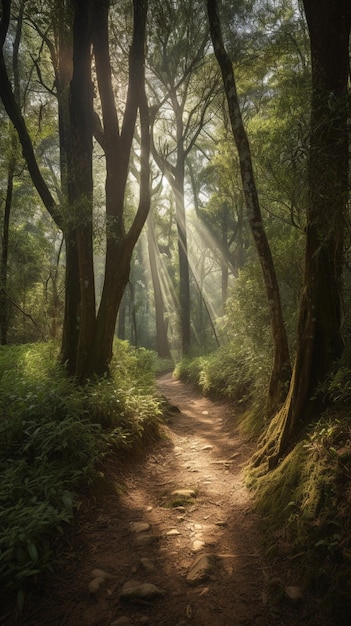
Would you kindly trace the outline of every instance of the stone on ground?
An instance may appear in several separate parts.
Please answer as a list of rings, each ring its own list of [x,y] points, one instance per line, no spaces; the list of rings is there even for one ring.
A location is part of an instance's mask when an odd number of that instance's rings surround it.
[[[150,530],[150,524],[146,522],[131,522],[130,525],[131,531],[137,534],[141,533],[146,532],[149,530]]]
[[[121,599],[126,601],[141,600],[151,600],[164,595],[165,592],[152,583],[143,583],[134,580],[130,580],[125,583],[122,589],[121,595]]]
[[[105,582],[105,578],[101,577],[97,577],[90,581],[90,582],[88,586],[89,591],[91,594],[95,594],[99,591],[101,587]]]
[[[147,534],[141,533],[142,534],[137,534],[135,541],[136,545],[143,547],[144,546],[150,545],[156,542],[159,538],[156,536],[151,534]]]
[[[190,569],[186,578],[188,584],[194,586],[200,584],[204,581],[208,579],[210,575],[213,571],[215,566],[215,559],[214,555],[210,554],[205,554],[199,556],[194,562]]]
[[[140,562],[143,568],[148,572],[152,572],[156,570],[154,563],[148,558],[144,557],[140,559]]]

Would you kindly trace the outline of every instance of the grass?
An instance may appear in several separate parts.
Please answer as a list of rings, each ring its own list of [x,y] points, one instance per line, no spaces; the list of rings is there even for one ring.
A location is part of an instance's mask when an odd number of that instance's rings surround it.
[[[52,343],[0,348],[0,598],[17,597],[18,609],[22,607],[26,591],[39,576],[53,568],[55,560],[56,538],[66,531],[80,505],[79,493],[99,478],[97,466],[107,455],[129,449],[141,442],[143,438],[157,431],[161,412],[154,388],[153,354],[147,351],[131,349],[126,342],[117,342],[115,348],[111,378],[92,381],[84,387],[77,387],[58,365],[56,349]]]

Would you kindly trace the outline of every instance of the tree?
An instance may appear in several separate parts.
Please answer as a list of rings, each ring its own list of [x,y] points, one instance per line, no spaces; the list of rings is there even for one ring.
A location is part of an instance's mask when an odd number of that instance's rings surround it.
[[[6,345],[8,340],[9,306],[10,300],[7,289],[8,284],[9,262],[10,224],[10,220],[12,208],[14,191],[14,180],[19,159],[18,148],[18,142],[15,130],[10,122],[8,129],[8,137],[9,149],[7,153],[7,158],[6,191],[4,201],[4,212],[2,234],[2,245],[0,267],[0,321],[1,345]],[[18,11],[18,15],[12,47],[13,51],[12,58],[12,71],[14,86],[14,95],[17,105],[21,110],[21,97],[19,63],[19,49],[23,24],[24,4],[23,0],[19,4]]]
[[[129,60],[129,81],[125,112],[120,132],[114,100],[111,71],[105,71],[109,68],[108,57],[108,12],[109,2],[102,3],[96,2],[96,8],[100,17],[100,26],[94,41],[98,80],[102,109],[104,132],[104,147],[106,162],[106,202],[107,232],[105,277],[101,301],[97,318],[97,330],[93,349],[95,368],[98,373],[105,371],[112,356],[112,345],[117,313],[129,275],[132,253],[149,211],[150,205],[149,172],[149,117],[144,85],[144,63],[147,4],[146,0],[134,0],[134,19],[133,38]],[[140,197],[138,209],[127,233],[123,219],[124,201],[128,172],[130,154],[138,110],[139,111],[141,132],[140,163]]]
[[[219,14],[216,0],[207,0],[207,5],[211,36],[215,54],[221,69],[224,87],[227,98],[230,120],[234,139],[238,150],[242,182],[249,222],[261,264],[269,307],[274,351],[274,359],[268,393],[268,397],[266,410],[269,414],[282,402],[284,391],[284,386],[290,375],[290,361],[288,344],[281,306],[279,289],[270,248],[263,223],[255,181],[249,142],[242,118],[232,63],[230,58],[225,49],[222,36]]]
[[[216,83],[209,65],[205,65],[203,60],[208,43],[208,30],[201,27],[202,3],[182,1],[176,5],[169,0],[156,3],[154,9],[155,31],[150,64],[154,77],[150,84],[152,103],[152,154],[158,166],[169,182],[175,198],[179,264],[179,296],[181,320],[182,349],[184,354],[189,353],[191,341],[190,307],[190,277],[188,255],[188,243],[185,204],[185,183],[186,161],[205,123],[206,113],[216,91]]]
[[[157,353],[160,358],[170,358],[171,356],[167,333],[167,322],[165,318],[165,308],[164,299],[157,261],[158,259],[158,249],[156,240],[155,225],[152,213],[150,211],[147,222],[147,240],[151,275],[153,287],[155,302],[156,332]]]
[[[343,345],[341,330],[342,310],[342,277],[345,221],[348,196],[348,130],[347,126],[349,63],[349,44],[351,25],[351,6],[348,0],[324,0],[317,5],[311,0],[303,0],[309,32],[312,64],[312,85],[309,162],[308,170],[309,180],[304,278],[299,312],[297,352],[289,391],[286,401],[269,428],[262,446],[254,461],[256,466],[268,457],[269,467],[274,467],[293,439],[297,426],[308,422],[323,406],[318,387],[323,382],[342,353]]]
[[[205,225],[211,236],[212,254],[217,258],[221,271],[221,287],[222,313],[224,315],[228,292],[229,277],[237,275],[245,260],[245,250],[248,246],[249,233],[246,224],[242,189],[239,181],[238,162],[232,146],[233,140],[231,132],[226,126],[226,120],[224,115],[225,123],[224,128],[219,129],[219,137],[216,142],[208,164],[203,170],[192,177],[198,186],[200,199],[196,208],[197,215]]]
[[[0,61],[0,95],[6,110],[17,131],[32,180],[47,210],[64,233],[66,246],[66,298],[61,360],[66,363],[69,372],[82,381],[94,373],[101,374],[107,371],[111,357],[117,312],[128,279],[132,252],[146,218],[149,207],[149,142],[148,111],[144,87],[144,57],[147,4],[146,0],[133,0],[133,31],[129,57],[129,80],[123,123],[119,124],[112,82],[112,70],[109,49],[109,34],[108,23],[111,3],[107,0],[79,0],[61,1],[52,15],[61,23],[58,39],[59,49],[50,43],[47,33],[45,39],[53,59],[59,104],[59,124],[61,148],[61,163],[64,179],[61,202],[57,203],[40,170],[25,121],[15,100],[4,57],[4,45],[9,25],[11,4],[10,0],[3,0],[0,31],[1,56]],[[93,133],[104,150],[106,169],[106,254],[104,285],[99,308],[96,314],[93,245],[93,182],[92,173]],[[139,205],[129,230],[124,225],[124,197],[127,183],[129,158],[138,112],[141,130],[140,171],[140,192]],[[93,46],[102,123],[93,108],[93,73],[91,52]]]
[[[10,225],[10,218],[13,194],[13,182],[15,174],[16,160],[16,139],[11,128],[10,135],[10,153],[8,161],[6,192],[4,204],[4,213],[2,235],[2,244],[0,268],[0,322],[1,344],[6,346],[8,337],[8,301],[7,290],[8,268],[9,237]]]

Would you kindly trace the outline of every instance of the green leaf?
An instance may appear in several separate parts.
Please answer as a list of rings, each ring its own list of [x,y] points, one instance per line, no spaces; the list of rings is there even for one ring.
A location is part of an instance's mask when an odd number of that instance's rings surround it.
[[[33,562],[38,562],[38,558],[39,558],[37,549],[35,545],[31,542],[27,544],[27,549],[30,556]]]
[[[24,601],[24,594],[22,589],[18,591],[17,596],[17,606],[20,613],[23,609]]]

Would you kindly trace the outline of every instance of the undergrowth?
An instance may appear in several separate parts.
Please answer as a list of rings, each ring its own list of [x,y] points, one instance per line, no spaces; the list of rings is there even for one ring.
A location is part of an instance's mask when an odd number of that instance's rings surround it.
[[[40,344],[0,348],[0,600],[17,595],[18,609],[22,607],[26,591],[37,576],[53,568],[57,537],[63,534],[80,505],[79,493],[98,477],[98,465],[109,453],[133,446],[148,434],[157,430],[160,418],[160,406],[154,392],[153,354],[147,351],[131,349],[126,342],[117,342],[115,348],[111,378],[94,380],[83,387],[75,385],[58,365],[55,346],[48,344]]]
[[[302,439],[274,470],[258,478],[253,478],[249,473],[249,483],[254,491],[258,509],[263,515],[267,553],[273,556],[285,557],[296,564],[303,575],[303,584],[320,595],[326,608],[333,614],[339,624],[348,624],[351,616],[351,417],[348,411],[335,411],[335,407],[323,415],[317,423],[311,426]]]
[[[267,386],[270,365],[263,361],[262,356],[246,349],[233,341],[215,351],[210,355],[198,357],[192,359],[188,358],[182,360],[175,368],[175,374],[184,380],[188,380],[199,387],[204,394],[209,396],[225,398],[242,407],[251,406],[264,402]]]

